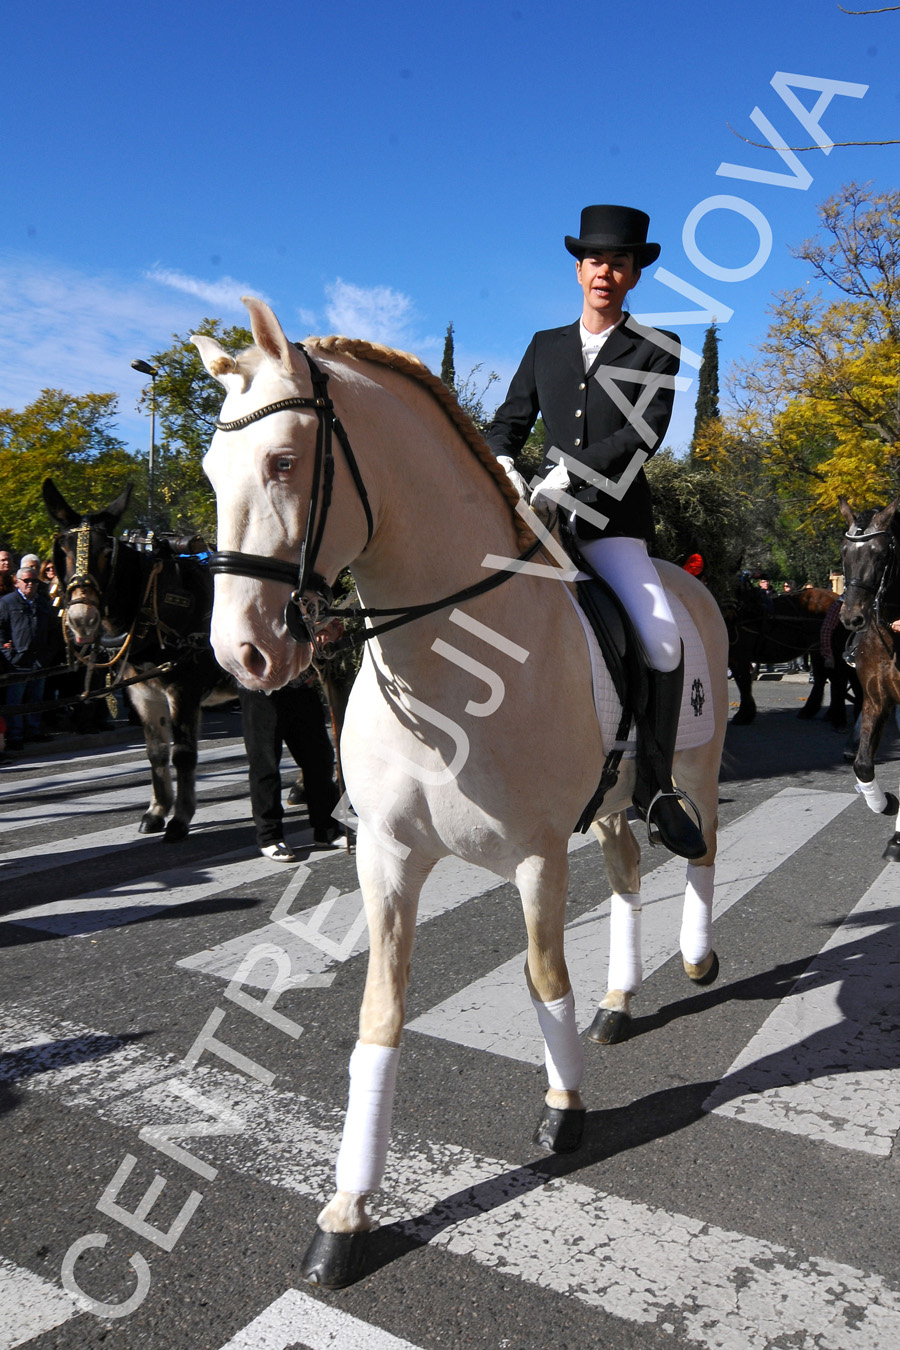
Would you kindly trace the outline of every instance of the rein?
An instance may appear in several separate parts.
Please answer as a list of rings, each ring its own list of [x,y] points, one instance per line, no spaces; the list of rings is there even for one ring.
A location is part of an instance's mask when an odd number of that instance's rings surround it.
[[[333,607],[333,593],[324,578],[314,570],[331,505],[334,470],[333,436],[338,437],[367,519],[367,547],[373,537],[374,523],[365,485],[345,430],[335,414],[334,405],[327,391],[328,377],[302,344],[296,344],[309,365],[313,386],[313,397],[296,396],[276,401],[233,421],[216,420],[215,427],[222,432],[238,431],[269,415],[292,408],[314,410],[318,417],[312,487],[299,563],[295,565],[271,556],[225,550],[209,554],[209,567],[213,575],[239,575],[258,580],[284,582],[293,588],[285,609],[285,625],[296,642],[314,643],[316,634],[334,617],[366,619],[394,616],[389,622],[368,628],[356,635],[346,634],[330,647],[333,655],[441,609],[488,592],[510,578],[516,569],[495,572],[480,582],[437,601],[392,609],[341,609]],[[542,546],[540,538],[516,559],[521,564],[531,559]]]

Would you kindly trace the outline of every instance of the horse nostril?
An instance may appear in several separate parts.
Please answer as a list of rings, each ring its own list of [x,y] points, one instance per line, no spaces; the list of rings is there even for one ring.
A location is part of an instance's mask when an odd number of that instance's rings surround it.
[[[240,649],[240,659],[243,669],[252,677],[256,679],[262,679],[266,672],[267,664],[266,658],[260,650],[251,643],[243,643]]]

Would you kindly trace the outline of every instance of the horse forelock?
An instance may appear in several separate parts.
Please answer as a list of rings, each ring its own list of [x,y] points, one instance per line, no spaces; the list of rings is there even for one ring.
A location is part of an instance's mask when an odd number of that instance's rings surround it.
[[[467,413],[461,407],[454,393],[415,356],[379,343],[333,335],[307,339],[303,345],[309,347],[312,353],[319,352],[325,355],[345,356],[385,367],[414,381],[425,388],[438,403],[470,451],[493,478],[513,513],[518,545],[523,551],[534,542],[535,536],[516,511],[519,498],[507,475]]]

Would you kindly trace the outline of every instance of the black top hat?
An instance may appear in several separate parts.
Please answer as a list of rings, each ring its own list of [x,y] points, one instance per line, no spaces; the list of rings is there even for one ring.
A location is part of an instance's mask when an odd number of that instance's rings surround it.
[[[594,251],[616,250],[633,252],[636,266],[643,267],[655,261],[660,253],[660,244],[647,242],[649,216],[641,210],[615,205],[594,205],[584,208],[581,214],[580,238],[565,236],[565,247],[579,260]]]

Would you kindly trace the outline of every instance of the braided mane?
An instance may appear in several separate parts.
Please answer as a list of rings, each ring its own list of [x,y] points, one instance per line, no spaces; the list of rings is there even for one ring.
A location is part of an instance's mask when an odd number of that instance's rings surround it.
[[[462,408],[453,392],[414,355],[391,348],[382,344],[339,336],[306,339],[305,344],[323,353],[344,355],[379,364],[415,380],[426,388],[441,406],[469,448],[494,480],[514,514],[518,546],[524,552],[534,541],[535,535],[515,509],[520,499],[503,469],[468,415]]]

